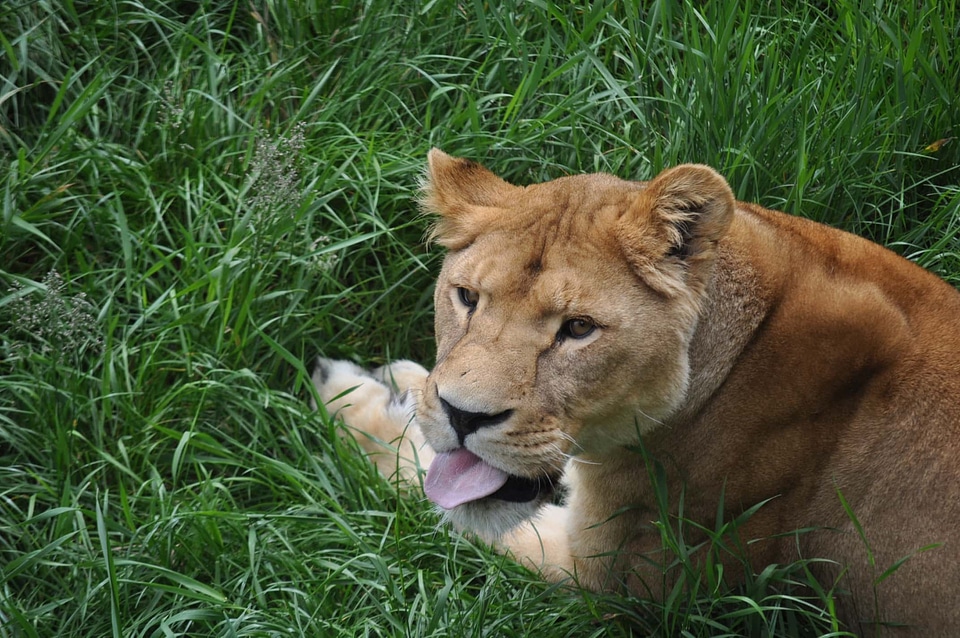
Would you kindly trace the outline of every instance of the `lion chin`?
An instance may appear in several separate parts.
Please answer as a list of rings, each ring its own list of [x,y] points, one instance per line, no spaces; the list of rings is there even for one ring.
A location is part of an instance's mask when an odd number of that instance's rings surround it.
[[[467,531],[489,543],[494,543],[526,522],[535,519],[538,513],[549,498],[538,498],[523,502],[509,502],[492,497],[489,497],[459,505],[449,510],[437,507],[443,520],[458,530]]]

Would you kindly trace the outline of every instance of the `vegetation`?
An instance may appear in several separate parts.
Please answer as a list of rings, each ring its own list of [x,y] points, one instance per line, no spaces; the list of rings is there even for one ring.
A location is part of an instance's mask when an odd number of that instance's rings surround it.
[[[960,12],[953,2],[867,3],[598,1],[591,7],[552,2],[251,0],[81,2],[74,0],[7,0],[0,10],[0,636],[407,635],[416,636],[819,635],[838,630],[829,617],[833,583],[808,588],[805,565],[756,567],[746,586],[731,591],[713,570],[691,573],[688,590],[660,604],[545,586],[527,571],[442,527],[426,502],[399,497],[337,434],[340,426],[310,409],[309,361],[318,353],[374,365],[393,357],[431,361],[431,279],[440,255],[421,241],[428,221],[417,216],[416,196],[426,152],[432,145],[480,161],[519,184],[595,169],[641,180],[683,160],[710,163],[727,175],[738,197],[840,226],[880,241],[954,282],[960,282],[960,99]],[[663,519],[664,539],[684,561],[683,524],[674,510]]]

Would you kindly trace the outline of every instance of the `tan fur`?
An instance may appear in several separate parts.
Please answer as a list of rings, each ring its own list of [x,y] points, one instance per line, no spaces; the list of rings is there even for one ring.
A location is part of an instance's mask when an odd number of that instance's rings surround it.
[[[510,185],[476,164],[433,150],[424,207],[439,217],[434,238],[449,250],[436,286],[437,365],[405,378],[417,392],[417,426],[405,430],[395,417],[342,410],[350,425],[407,446],[400,459],[407,478],[416,476],[416,456],[449,451],[460,445],[438,397],[467,411],[492,414],[512,410],[507,421],[469,434],[464,444],[487,462],[518,477],[562,476],[570,491],[564,507],[483,499],[448,512],[455,525],[480,533],[554,581],[573,574],[581,586],[599,590],[626,587],[660,596],[659,536],[649,523],[657,516],[643,458],[632,448],[642,435],[644,447],[665,466],[674,501],[685,485],[685,516],[711,526],[722,494],[729,514],[771,498],[740,532],[743,538],[769,539],[749,546],[754,567],[824,556],[849,569],[841,584],[852,591],[840,608],[850,629],[870,635],[949,636],[960,628],[960,436],[960,294],[934,275],[862,238],[734,199],[724,179],[707,167],[687,165],[666,171],[645,185],[604,175],[573,176],[523,188]],[[876,568],[867,565],[867,551],[836,496],[839,489],[857,514],[876,557]],[[584,339],[557,339],[565,320],[587,317],[599,327]],[[912,557],[874,592],[873,579],[896,561],[933,542],[943,546]],[[458,286],[480,294],[473,312],[458,299]],[[884,630],[876,620],[906,623],[909,629]],[[810,534],[773,536],[813,526],[825,529]],[[325,400],[334,396],[324,383],[317,384]],[[836,572],[820,572],[828,586]],[[362,396],[344,399],[362,408]]]

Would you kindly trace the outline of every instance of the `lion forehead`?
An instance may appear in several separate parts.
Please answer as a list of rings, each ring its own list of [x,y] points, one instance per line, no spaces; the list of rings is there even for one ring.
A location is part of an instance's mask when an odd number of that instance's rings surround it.
[[[537,236],[528,237],[502,231],[482,236],[468,248],[448,257],[449,265],[442,277],[451,285],[472,288],[529,308],[542,318],[552,315],[591,314],[608,303],[623,286],[632,287],[636,279],[620,252],[603,237],[577,237],[566,240],[555,238],[549,241]]]

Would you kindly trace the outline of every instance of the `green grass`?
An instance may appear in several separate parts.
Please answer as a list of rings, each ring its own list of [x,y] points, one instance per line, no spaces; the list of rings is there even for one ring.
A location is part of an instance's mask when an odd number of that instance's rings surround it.
[[[323,0],[178,2],[9,0],[0,14],[0,636],[404,635],[419,636],[816,635],[830,633],[830,583],[811,585],[805,565],[754,567],[746,586],[730,591],[713,567],[691,572],[692,586],[661,604],[567,591],[542,584],[528,572],[441,527],[425,502],[400,498],[337,434],[337,425],[310,410],[306,363],[318,353],[373,364],[399,357],[432,360],[431,281],[441,256],[421,243],[428,221],[417,216],[415,197],[427,150],[434,145],[479,161],[519,184],[597,169],[640,180],[683,160],[710,163],[725,174],[739,197],[840,226],[888,245],[955,283],[960,282],[960,139],[960,13],[954,3],[769,3],[599,2],[581,10],[568,3],[374,0],[337,5]],[[664,541],[684,558],[683,519],[664,517]]]

